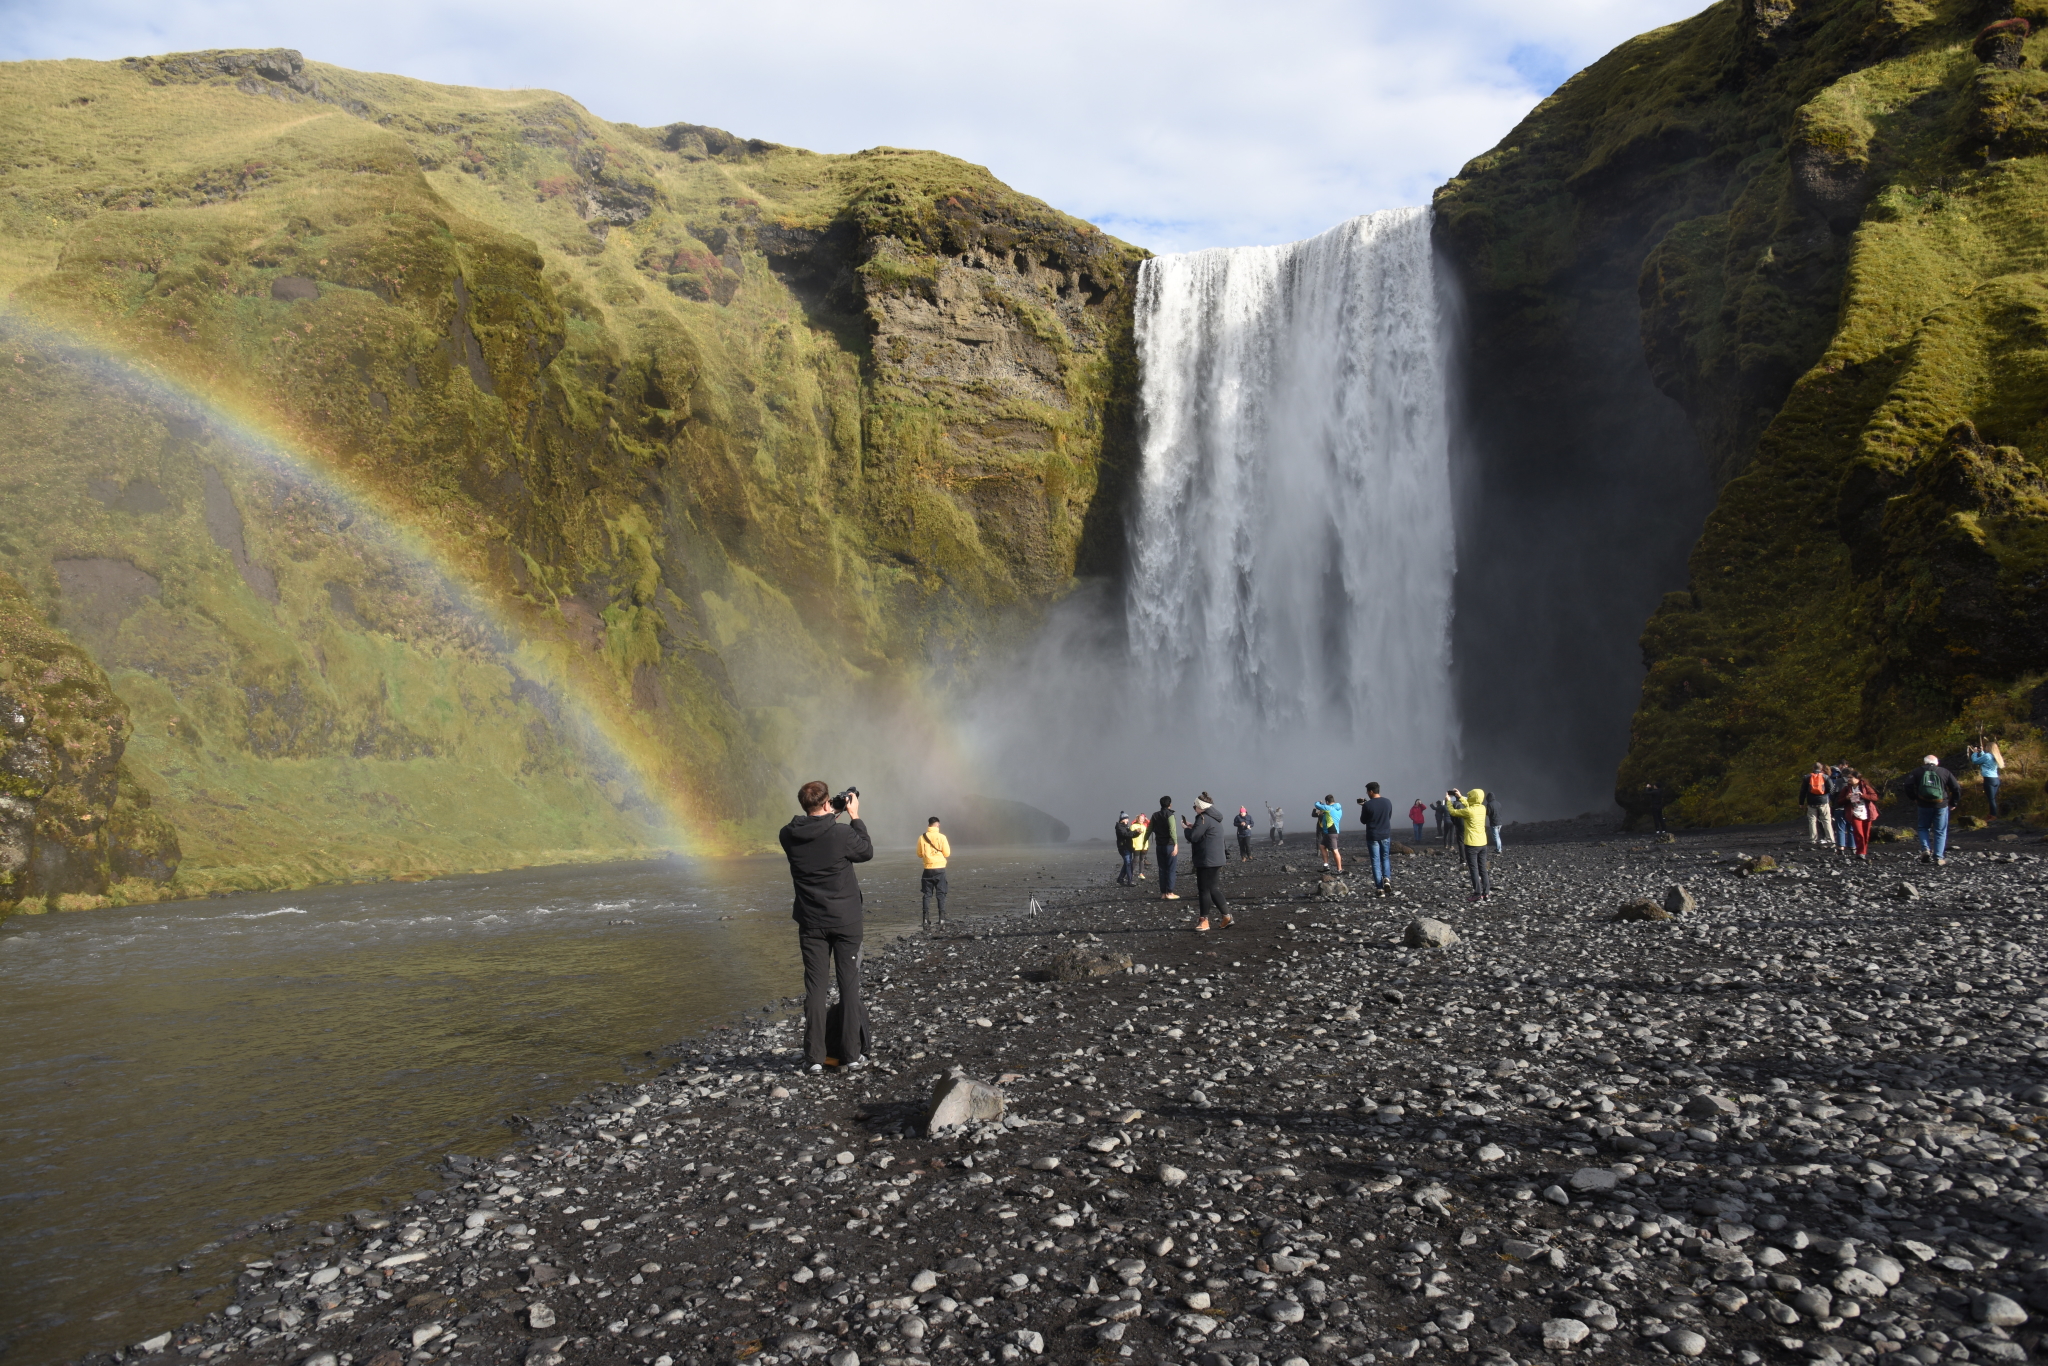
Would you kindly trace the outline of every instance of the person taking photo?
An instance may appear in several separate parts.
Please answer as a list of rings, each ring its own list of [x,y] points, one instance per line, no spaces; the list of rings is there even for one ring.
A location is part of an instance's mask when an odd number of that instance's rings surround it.
[[[805,1058],[814,1072],[828,1065],[854,1065],[860,1061],[867,1033],[861,994],[861,950],[864,922],[863,899],[853,865],[871,860],[875,851],[859,812],[858,791],[852,788],[836,800],[823,780],[812,780],[798,789],[797,800],[802,812],[779,831],[779,841],[787,857],[794,890],[793,917],[798,927],[805,991]],[[840,1010],[839,1038],[827,1040],[829,977],[836,977]]]

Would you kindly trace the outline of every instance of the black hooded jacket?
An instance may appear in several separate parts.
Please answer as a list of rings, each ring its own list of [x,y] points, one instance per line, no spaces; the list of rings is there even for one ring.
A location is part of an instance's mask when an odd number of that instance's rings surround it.
[[[842,825],[834,813],[821,816],[797,815],[779,832],[779,840],[787,856],[795,892],[793,916],[802,933],[860,935],[863,924],[862,896],[852,865],[871,860],[874,850],[863,821],[857,819]]]
[[[1213,806],[1199,811],[1187,829],[1187,840],[1192,852],[1193,865],[1199,869],[1221,867],[1227,860],[1227,842],[1223,823]]]

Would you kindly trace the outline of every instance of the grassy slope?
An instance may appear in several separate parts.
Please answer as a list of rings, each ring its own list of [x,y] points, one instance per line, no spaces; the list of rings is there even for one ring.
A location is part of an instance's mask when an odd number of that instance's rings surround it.
[[[1895,772],[1929,748],[1954,754],[1988,722],[2023,765],[2040,757],[2029,702],[2048,665],[2047,545],[2041,467],[2048,443],[2041,307],[2048,194],[2045,40],[2028,42],[2026,70],[1993,71],[1970,52],[1981,6],[1912,2],[1740,8],[1730,0],[1687,22],[1631,42],[1566,85],[1496,152],[1472,165],[1440,199],[1486,285],[1538,315],[1578,273],[1639,269],[1644,342],[1658,384],[1684,405],[1726,483],[1691,560],[1689,591],[1669,595],[1643,635],[1648,677],[1617,786],[1624,804],[1651,778],[1682,793],[1677,813],[1696,822],[1755,821],[1789,813],[1796,774],[1819,757]],[[1640,233],[1614,233],[1626,202]]]
[[[91,374],[60,346],[29,333],[6,387],[9,499],[0,517],[0,562],[100,656],[136,717],[129,764],[185,838],[187,890],[618,852],[666,842],[671,801],[698,843],[746,848],[764,839],[816,700],[851,683],[887,696],[917,689],[932,667],[1063,588],[1088,550],[1085,516],[1117,429],[1116,368],[1128,363],[1127,249],[949,157],[887,150],[830,158],[682,125],[653,131],[605,123],[558,94],[455,89],[274,58],[203,54],[121,64],[54,62],[0,67],[1,273],[13,316],[56,327],[207,396],[200,410]],[[894,363],[872,349],[891,304],[914,305],[972,253],[1000,251],[1032,272],[991,275],[981,292],[1058,357],[1051,394]],[[132,563],[161,586],[91,614],[51,566],[99,558]],[[312,459],[313,481],[253,456],[221,413],[248,415]],[[243,559],[207,523],[209,469],[242,520]],[[278,279],[317,281],[317,299],[274,298]],[[484,607],[464,613],[436,561]]]

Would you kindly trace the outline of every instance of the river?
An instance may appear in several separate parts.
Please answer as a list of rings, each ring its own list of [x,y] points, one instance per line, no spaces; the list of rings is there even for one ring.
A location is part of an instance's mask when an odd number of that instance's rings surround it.
[[[282,1241],[258,1226],[289,1217],[295,1243],[317,1223],[436,1182],[429,1170],[445,1153],[504,1151],[516,1132],[506,1120],[667,1064],[661,1048],[800,990],[786,870],[780,858],[578,866],[10,919],[0,926],[0,1134],[8,1175],[0,1190],[0,1354],[9,1362],[53,1362],[135,1341],[216,1308],[239,1263]],[[965,851],[954,859],[951,910],[956,917],[1020,909],[1034,893],[1107,880],[1115,857],[1101,846]],[[909,856],[882,855],[863,870],[871,938],[916,930],[918,867]]]

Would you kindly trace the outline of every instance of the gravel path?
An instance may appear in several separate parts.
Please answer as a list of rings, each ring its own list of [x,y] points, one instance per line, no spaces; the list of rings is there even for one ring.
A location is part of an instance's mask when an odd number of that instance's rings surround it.
[[[130,1350],[126,1360],[575,1363],[1177,1361],[1236,1366],[1445,1358],[1732,1356],[1738,1360],[2024,1361],[2048,1298],[2048,1203],[2038,1156],[2048,1097],[2048,1001],[2039,936],[2048,871],[2037,843],[1972,838],[1944,870],[1888,844],[1867,867],[1787,841],[1784,830],[1711,831],[1661,843],[1565,823],[1512,828],[1494,901],[1470,907],[1457,863],[1429,849],[1398,859],[1397,895],[1324,897],[1306,849],[1270,850],[1225,875],[1243,921],[1218,935],[1188,934],[1188,908],[1103,883],[1026,914],[869,948],[877,1051],[868,1066],[824,1078],[799,1072],[786,1004],[679,1051],[682,1063],[656,1082],[592,1094],[493,1160],[450,1159],[447,1190],[250,1264],[233,1309]],[[922,1135],[924,1099],[951,1066],[1005,1090],[1006,1118],[940,1140]],[[1084,981],[1047,980],[1054,955],[1075,949],[1130,957],[1131,969]],[[1440,949],[1402,944],[1417,915],[1447,921],[1460,941]],[[1675,920],[1613,920],[1618,906],[1693,898]],[[1781,869],[1749,872],[1738,858],[1762,854]]]

